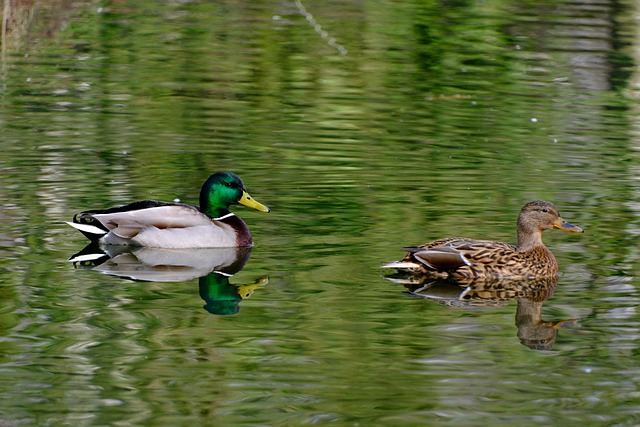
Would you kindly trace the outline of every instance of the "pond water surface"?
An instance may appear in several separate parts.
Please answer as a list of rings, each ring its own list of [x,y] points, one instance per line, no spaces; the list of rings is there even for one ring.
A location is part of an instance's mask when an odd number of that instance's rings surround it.
[[[640,421],[640,247],[640,115],[638,105],[639,12],[637,2],[371,1],[166,1],[160,9],[154,1],[72,2],[60,0],[49,5],[5,2],[3,13],[0,119],[0,395],[0,424],[13,425],[389,425],[638,425]],[[251,227],[256,246],[247,254],[226,251],[122,254],[99,265],[67,261],[87,244],[83,236],[63,223],[83,209],[108,207],[142,199],[196,201],[200,186],[212,172],[229,169],[242,177],[251,195],[272,209],[266,214],[236,206],[235,210]],[[515,242],[515,221],[521,205],[535,198],[555,202],[564,218],[586,229],[581,235],[549,231],[544,240],[557,257],[562,274],[543,296],[525,294],[459,298],[460,288],[407,286],[387,280],[379,265],[402,257],[402,247],[454,235]]]

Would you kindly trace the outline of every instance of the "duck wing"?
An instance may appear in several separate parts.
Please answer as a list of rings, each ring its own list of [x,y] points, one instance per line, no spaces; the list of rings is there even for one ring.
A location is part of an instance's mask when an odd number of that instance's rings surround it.
[[[441,246],[443,247],[425,248],[405,248],[408,252],[412,254],[414,259],[424,264],[431,269],[439,271],[449,271],[454,270],[465,265],[470,265],[468,260],[465,258],[464,253],[451,246]]]
[[[471,277],[481,276],[485,269],[499,269],[514,261],[520,257],[515,246],[507,243],[484,240],[477,240],[465,238],[448,238],[427,243],[421,246],[404,248],[408,253],[401,261],[387,264],[382,267],[393,268],[413,274],[433,274],[445,277],[451,274],[463,274]]]
[[[424,249],[440,249],[447,248],[452,249],[459,253],[464,255],[465,259],[472,262],[486,263],[491,262],[497,257],[501,257],[506,255],[513,256],[517,250],[517,246],[505,242],[486,240],[479,240],[463,238],[452,238],[434,242],[421,247]]]
[[[197,207],[184,204],[173,204],[151,201],[142,201],[121,207],[108,209],[100,211],[87,211],[80,214],[74,221],[83,224],[89,224],[95,226],[122,238],[129,239],[134,237],[143,230],[152,227],[159,229],[173,229],[186,228],[207,225],[211,226],[211,219],[199,211]]]

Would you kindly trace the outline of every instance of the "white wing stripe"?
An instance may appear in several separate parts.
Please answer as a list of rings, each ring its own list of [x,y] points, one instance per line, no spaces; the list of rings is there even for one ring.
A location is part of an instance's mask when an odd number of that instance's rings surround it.
[[[108,233],[104,230],[95,226],[84,224],[70,222],[66,222],[66,223],[75,228],[81,231],[83,231],[91,234],[102,235]]]

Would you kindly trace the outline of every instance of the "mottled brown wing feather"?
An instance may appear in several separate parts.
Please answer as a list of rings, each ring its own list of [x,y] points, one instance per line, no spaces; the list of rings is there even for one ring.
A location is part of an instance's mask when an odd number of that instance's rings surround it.
[[[418,251],[412,254],[416,259],[434,270],[445,271],[450,271],[469,264],[465,259],[463,253],[451,247],[437,247],[439,248],[426,249]]]

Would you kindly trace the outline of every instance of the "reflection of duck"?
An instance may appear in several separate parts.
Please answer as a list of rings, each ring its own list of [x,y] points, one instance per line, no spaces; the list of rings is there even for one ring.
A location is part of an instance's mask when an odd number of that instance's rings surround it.
[[[576,323],[576,319],[571,319],[551,322],[545,321],[541,318],[542,301],[536,301],[524,299],[518,301],[517,309],[515,318],[518,329],[518,336],[522,344],[534,350],[551,350],[557,338],[559,328]]]
[[[401,272],[436,277],[451,277],[455,279],[504,278],[532,278],[557,276],[558,266],[554,256],[542,242],[542,232],[547,229],[555,228],[570,232],[583,232],[581,228],[564,221],[558,214],[558,209],[551,203],[543,201],[531,201],[522,208],[517,223],[518,246],[496,241],[476,240],[465,238],[447,238],[427,243],[419,247],[407,248],[408,254],[400,261],[392,262],[382,266],[386,268],[394,268]]]
[[[268,277],[262,277],[252,284],[237,286],[229,283],[229,277],[224,275],[212,273],[199,279],[199,292],[200,296],[206,303],[204,307],[209,313],[220,315],[225,315],[236,314],[239,310],[239,302],[250,297],[254,290],[260,287],[265,286],[268,282]]]
[[[204,308],[212,314],[236,314],[239,310],[239,302],[249,297],[255,289],[268,284],[268,278],[264,277],[251,284],[243,285],[230,284],[230,277],[243,269],[251,254],[251,247],[231,248],[189,249],[164,249],[117,246],[100,246],[93,243],[69,259],[78,268],[85,268],[116,276],[138,281],[171,282],[187,281],[199,277],[199,293],[206,304]]]
[[[76,267],[92,269],[107,274],[139,281],[170,282],[185,281],[204,276],[212,272],[216,272],[230,276],[240,271],[249,259],[252,249],[247,247],[237,248],[181,249],[164,249],[137,247],[115,246],[99,246],[91,243],[80,252],[69,259]]]
[[[558,281],[558,277],[524,280],[497,280],[475,281],[458,281],[446,279],[430,278],[425,276],[422,281],[393,278],[388,278],[397,283],[402,283],[411,294],[440,302],[447,305],[463,306],[472,306],[499,305],[503,302],[524,299],[541,302],[546,300],[552,296]]]
[[[558,328],[575,321],[573,319],[551,322],[544,321],[541,317],[542,303],[553,295],[557,281],[557,277],[541,279],[516,281],[508,280],[479,282],[479,281],[458,282],[450,280],[436,279],[428,279],[424,276],[424,280],[412,280],[390,279],[396,282],[402,282],[412,295],[432,300],[445,305],[460,307],[488,307],[501,305],[508,301],[517,300],[516,323],[520,340],[523,345],[536,350],[550,350],[553,346],[557,337]]]
[[[127,245],[160,248],[203,248],[252,246],[252,238],[248,228],[244,221],[229,211],[230,205],[239,203],[262,212],[269,212],[268,208],[252,199],[247,192],[244,184],[237,175],[227,172],[219,172],[210,176],[200,190],[200,206],[177,203],[168,203],[151,200],[139,201],[123,206],[100,210],[91,210],[75,215],[70,225],[77,229],[93,242],[99,242],[106,245]]]

